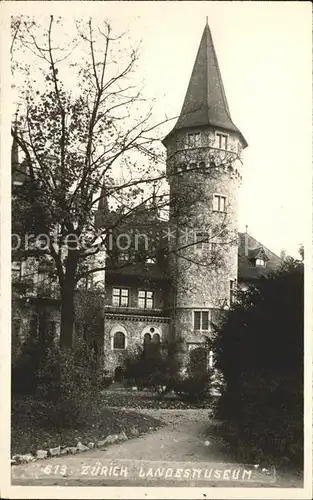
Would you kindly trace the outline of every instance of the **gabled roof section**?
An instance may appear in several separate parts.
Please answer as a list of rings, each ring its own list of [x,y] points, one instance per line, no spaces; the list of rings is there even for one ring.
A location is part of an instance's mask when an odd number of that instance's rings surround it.
[[[238,280],[243,282],[256,279],[263,275],[267,275],[271,272],[277,270],[282,264],[282,259],[246,232],[242,233],[238,232]],[[253,261],[258,258],[263,258],[266,262],[266,267],[253,267]]]
[[[238,134],[242,142],[243,147],[247,147],[247,142],[232,120],[224,88],[217,58],[210,29],[206,23],[196,58],[183,105],[181,112],[176,124],[173,129],[164,140],[178,130],[188,128],[207,126],[218,127]]]
[[[263,246],[261,246],[259,247],[254,249],[250,249],[249,252],[249,258],[252,259],[259,259],[270,260],[266,253],[266,252]]]

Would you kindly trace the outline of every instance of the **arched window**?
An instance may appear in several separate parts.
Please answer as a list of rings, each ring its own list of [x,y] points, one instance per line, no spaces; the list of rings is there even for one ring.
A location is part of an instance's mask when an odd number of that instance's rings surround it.
[[[113,339],[113,349],[125,349],[125,334],[119,331],[115,333]]]
[[[151,341],[151,335],[148,333],[146,333],[143,338],[144,340],[144,344],[150,343]]]
[[[160,335],[156,333],[156,334],[153,335],[153,343],[158,344],[160,344]]]

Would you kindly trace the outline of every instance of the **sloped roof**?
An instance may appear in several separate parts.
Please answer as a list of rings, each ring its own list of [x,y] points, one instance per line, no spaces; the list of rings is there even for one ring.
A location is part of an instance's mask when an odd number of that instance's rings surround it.
[[[254,280],[275,270],[282,264],[282,260],[274,253],[250,235],[247,233],[238,233],[238,281]],[[265,258],[266,262],[266,267],[253,266],[253,261],[259,257]]]
[[[208,24],[206,24],[203,33],[184,101],[181,112],[176,124],[173,129],[164,140],[163,142],[176,131],[181,129],[205,126],[210,126],[225,129],[236,133],[240,138],[244,148],[248,143],[232,120],[227,100],[216,54],[210,29]]]

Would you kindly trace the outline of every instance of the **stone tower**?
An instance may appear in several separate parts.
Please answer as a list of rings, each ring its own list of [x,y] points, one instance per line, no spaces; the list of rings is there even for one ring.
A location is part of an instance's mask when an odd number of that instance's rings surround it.
[[[238,190],[242,174],[241,151],[247,146],[247,142],[232,120],[227,101],[210,29],[206,23],[180,115],[175,126],[163,141],[167,151],[167,177],[170,187],[171,206],[170,225],[173,235],[170,239],[171,257],[171,266],[173,281],[173,300],[172,305],[173,331],[184,339],[187,352],[200,346],[212,330],[212,326],[220,311],[228,307],[237,282],[238,243],[237,238],[237,208]]]

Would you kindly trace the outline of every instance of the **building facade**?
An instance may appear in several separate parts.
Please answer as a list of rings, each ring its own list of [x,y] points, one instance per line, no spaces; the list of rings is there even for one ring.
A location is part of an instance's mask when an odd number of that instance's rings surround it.
[[[118,381],[122,376],[123,360],[130,349],[148,342],[162,343],[178,337],[183,340],[183,355],[186,360],[192,350],[202,348],[221,312],[229,307],[235,295],[236,287],[252,282],[261,275],[277,268],[282,263],[279,258],[246,233],[238,233],[238,206],[239,190],[243,175],[242,151],[248,146],[245,138],[232,120],[224,88],[210,29],[207,23],[203,33],[180,115],[173,129],[163,140],[167,157],[166,175],[170,194],[170,214],[168,222],[161,221],[156,208],[152,204],[136,211],[131,225],[133,234],[148,234],[153,247],[136,247],[134,256],[131,249],[107,253],[104,281],[103,328],[103,347],[105,369]],[[49,325],[57,334],[59,330],[59,309],[58,296],[38,296],[39,284],[43,285],[44,279],[39,267],[36,272],[37,293],[26,288],[16,299],[17,306],[14,310],[13,324],[14,336],[18,338],[23,330],[40,328],[37,321],[43,310],[47,311],[44,322],[49,311]],[[97,226],[103,226],[108,215],[108,204],[101,198],[96,216]],[[18,163],[16,149],[12,149],[12,166]],[[20,271],[16,270],[19,280],[23,281]],[[125,233],[125,226],[120,231]]]

